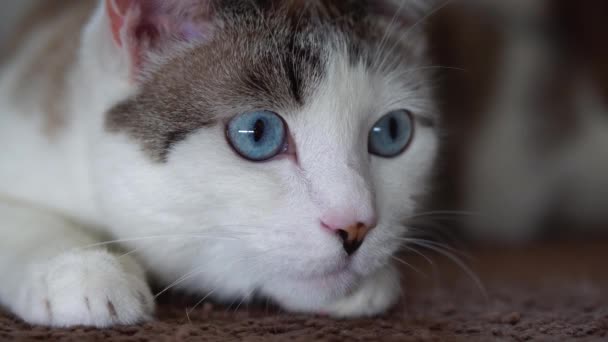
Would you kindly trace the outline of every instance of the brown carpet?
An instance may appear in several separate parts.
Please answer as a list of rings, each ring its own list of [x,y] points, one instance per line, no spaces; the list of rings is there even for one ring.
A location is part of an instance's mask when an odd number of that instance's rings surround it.
[[[398,341],[562,341],[566,340],[587,341],[608,340],[608,275],[606,264],[608,257],[608,241],[595,242],[553,243],[520,250],[498,248],[473,251],[470,265],[486,287],[488,297],[457,267],[438,255],[431,256],[436,265],[433,269],[422,257],[404,256],[404,260],[412,263],[421,273],[404,269],[404,282],[407,287],[402,304],[386,317],[347,321],[283,314],[261,307],[228,308],[206,304],[186,317],[186,300],[173,298],[159,305],[158,321],[140,326],[101,330],[83,328],[68,330],[52,330],[29,326],[0,313],[0,340],[32,341],[37,340],[82,341],[112,340],[119,341],[215,341],[236,340],[259,341],[303,341],[316,340],[339,341],[375,340]]]

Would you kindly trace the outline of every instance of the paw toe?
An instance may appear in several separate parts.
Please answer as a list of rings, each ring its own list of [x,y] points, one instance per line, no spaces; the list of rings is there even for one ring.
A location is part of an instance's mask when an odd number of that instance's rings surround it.
[[[151,318],[154,310],[154,301],[148,285],[141,276],[143,272],[134,274],[121,264],[119,259],[106,252],[95,251],[91,253],[83,252],[77,258],[70,254],[52,261],[38,279],[35,286],[28,290],[29,303],[41,303],[37,305],[22,305],[20,315],[31,323],[57,327],[86,326],[106,327],[116,325],[140,323]]]

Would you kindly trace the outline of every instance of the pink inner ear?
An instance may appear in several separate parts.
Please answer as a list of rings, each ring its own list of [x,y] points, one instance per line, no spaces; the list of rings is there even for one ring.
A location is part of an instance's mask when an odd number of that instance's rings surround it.
[[[125,47],[140,56],[133,56],[136,61],[148,50],[162,50],[173,41],[177,40],[188,41],[202,40],[210,36],[212,29],[212,11],[208,0],[105,0],[113,37],[119,47]]]
[[[124,45],[123,44],[121,36],[121,32],[125,24],[125,14],[131,4],[131,0],[106,0],[106,10],[108,14],[110,22],[112,34],[115,42],[120,46]]]

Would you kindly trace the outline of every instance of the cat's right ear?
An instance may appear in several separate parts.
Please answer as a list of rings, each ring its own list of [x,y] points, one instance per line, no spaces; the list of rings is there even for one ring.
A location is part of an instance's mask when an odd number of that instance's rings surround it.
[[[144,70],[151,56],[161,56],[171,54],[172,50],[181,43],[199,43],[211,39],[216,24],[214,12],[211,0],[103,0],[104,21],[110,34],[114,48],[121,53],[121,57],[127,60],[128,65],[131,75],[135,77]]]

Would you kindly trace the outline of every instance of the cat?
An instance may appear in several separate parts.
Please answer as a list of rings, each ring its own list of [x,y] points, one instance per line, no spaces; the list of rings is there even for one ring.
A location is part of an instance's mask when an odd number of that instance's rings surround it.
[[[344,1],[114,0],[90,1],[39,2],[37,9],[2,57],[0,79],[0,261],[0,304],[28,323],[59,327],[82,325],[100,327],[138,323],[154,318],[154,298],[149,281],[169,289],[227,302],[266,298],[287,311],[347,318],[383,314],[400,299],[400,277],[391,260],[409,229],[402,223],[417,211],[417,199],[427,193],[439,142],[439,119],[432,96],[423,22],[431,7],[427,1]]]

